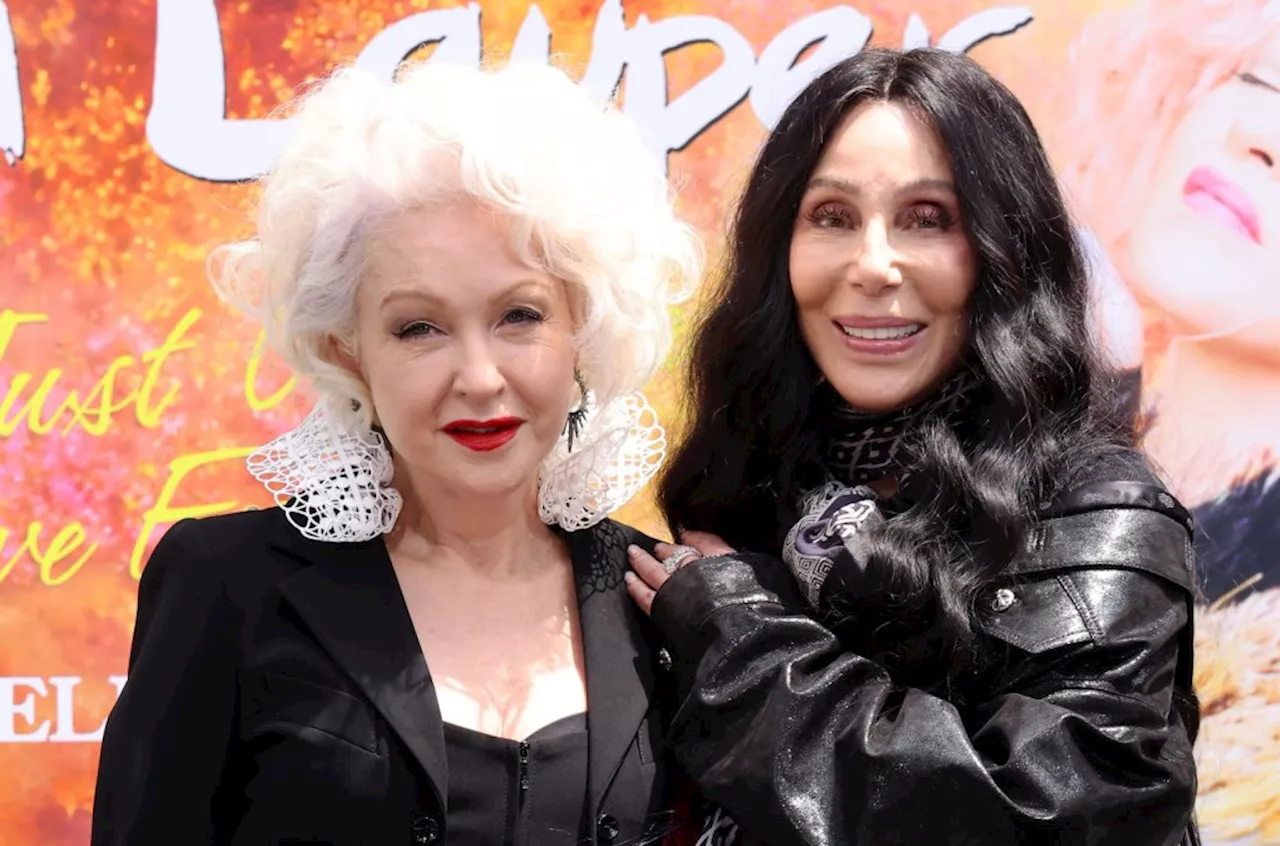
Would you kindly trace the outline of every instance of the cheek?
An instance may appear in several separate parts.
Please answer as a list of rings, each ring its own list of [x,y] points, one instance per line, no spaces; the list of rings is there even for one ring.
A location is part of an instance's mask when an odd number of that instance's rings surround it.
[[[1180,204],[1183,185],[1190,170],[1197,165],[1215,165],[1231,154],[1229,134],[1231,128],[1237,126],[1242,116],[1253,104],[1243,102],[1230,91],[1218,89],[1186,111],[1170,133],[1158,155],[1144,194],[1145,202],[1137,209],[1141,218],[1168,211],[1168,203]],[[1147,204],[1158,204],[1151,209]]]
[[[440,362],[425,354],[408,354],[404,348],[384,346],[362,352],[360,362],[374,405],[374,411],[378,420],[395,442],[401,442],[417,428],[432,421],[447,387]]]
[[[976,284],[977,269],[973,253],[965,240],[959,240],[953,243],[941,246],[923,259],[915,274],[917,281],[917,295],[935,322],[964,322],[967,318],[970,300]]]
[[[548,338],[546,343],[528,347],[512,348],[503,368],[507,383],[513,389],[525,411],[534,415],[548,432],[552,429],[561,427],[569,410],[579,405],[579,392],[574,380],[575,362],[574,348],[569,344]]]
[[[806,310],[823,308],[833,289],[833,281],[838,279],[839,259],[831,250],[798,239],[793,241],[789,256],[789,274],[792,293],[797,307],[803,317]]]
[[[359,348],[358,363],[360,374],[375,397],[389,393],[394,393],[395,386],[402,380],[406,367],[399,350],[379,339],[372,343],[362,343]]]

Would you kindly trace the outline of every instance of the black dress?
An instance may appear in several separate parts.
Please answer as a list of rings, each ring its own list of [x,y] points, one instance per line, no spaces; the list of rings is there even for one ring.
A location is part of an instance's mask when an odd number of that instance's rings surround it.
[[[444,726],[448,774],[448,812],[450,824],[446,841],[449,846],[566,846],[590,841],[586,813],[588,733],[585,713],[556,720],[521,741],[497,737],[450,724]]]

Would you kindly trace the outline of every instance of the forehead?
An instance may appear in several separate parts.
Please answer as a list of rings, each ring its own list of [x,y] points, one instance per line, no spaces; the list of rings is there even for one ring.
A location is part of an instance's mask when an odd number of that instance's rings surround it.
[[[475,299],[484,299],[517,283],[555,284],[551,277],[521,257],[515,243],[514,228],[510,222],[474,204],[460,204],[413,210],[390,217],[372,233],[367,243],[367,272],[363,287],[372,295],[379,296],[392,289],[414,288],[437,298],[463,302]]]
[[[948,179],[952,176],[949,157],[938,133],[912,110],[893,102],[873,101],[860,104],[842,120],[814,171],[814,175],[840,175],[849,179],[892,183],[929,179]]]

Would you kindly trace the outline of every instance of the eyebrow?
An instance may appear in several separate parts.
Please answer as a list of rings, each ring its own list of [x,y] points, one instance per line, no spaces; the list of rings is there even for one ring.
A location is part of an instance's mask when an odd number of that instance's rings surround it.
[[[438,307],[447,308],[449,304],[438,295],[424,291],[417,287],[407,286],[399,286],[387,292],[381,300],[380,307],[385,308],[388,304],[401,300],[416,300],[426,302]],[[510,298],[525,289],[545,290],[547,284],[544,280],[533,278],[522,278],[505,287],[489,298],[491,302]]]
[[[857,184],[837,177],[820,176],[810,180],[807,189],[820,188],[831,188],[855,196],[860,195],[863,191]],[[922,190],[942,190],[955,194],[955,187],[951,181],[943,179],[930,179],[926,178],[912,181],[898,187],[898,193],[905,193]]]

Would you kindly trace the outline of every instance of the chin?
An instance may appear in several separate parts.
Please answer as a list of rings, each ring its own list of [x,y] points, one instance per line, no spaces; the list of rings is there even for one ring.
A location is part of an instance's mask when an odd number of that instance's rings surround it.
[[[537,476],[536,472],[485,474],[479,473],[465,479],[460,479],[455,489],[461,494],[472,496],[496,499],[508,497],[536,488]]]
[[[485,466],[477,462],[465,461],[444,461],[438,454],[433,462],[415,465],[423,470],[417,474],[423,484],[436,491],[443,491],[455,498],[500,500],[537,487],[538,467],[526,461],[501,461]]]
[[[1262,326],[1253,315],[1238,313],[1215,314],[1215,308],[1221,306],[1221,302],[1205,302],[1192,300],[1157,304],[1158,311],[1167,319],[1172,338],[1198,338],[1208,336],[1220,337],[1222,341],[1263,336],[1267,330],[1254,331],[1251,326]],[[1269,345],[1276,346],[1273,334]]]
[[[1231,356],[1243,362],[1253,362],[1268,368],[1280,368],[1280,316],[1272,319],[1261,320],[1246,328],[1225,337],[1221,341],[1222,348]]]
[[[910,404],[914,394],[903,391],[868,392],[864,383],[859,387],[847,385],[835,385],[836,390],[845,401],[853,408],[859,411],[876,414],[884,414],[899,410]]]

